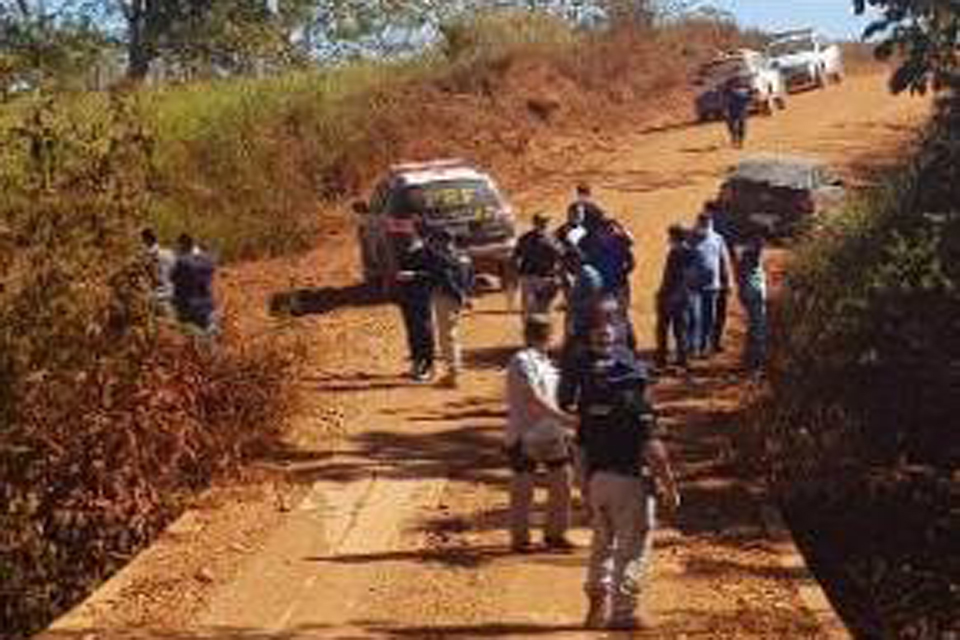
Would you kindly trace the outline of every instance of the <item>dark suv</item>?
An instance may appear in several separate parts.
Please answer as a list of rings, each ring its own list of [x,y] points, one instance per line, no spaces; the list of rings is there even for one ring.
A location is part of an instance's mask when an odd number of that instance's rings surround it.
[[[512,209],[500,193],[491,177],[461,160],[439,160],[429,162],[400,164],[392,167],[386,177],[376,185],[369,203],[359,201],[353,205],[359,221],[358,237],[364,276],[367,282],[385,288],[390,288],[396,273],[396,251],[417,234],[427,236],[435,230],[443,229],[452,234],[458,245],[471,255],[477,273],[493,274],[504,280],[511,276],[511,257],[515,243],[515,219]]]
[[[839,205],[845,197],[844,183],[820,160],[793,156],[758,155],[743,160],[733,168],[720,189],[719,201],[726,212],[729,231],[734,238],[741,239],[752,234],[759,233],[770,239],[786,238],[811,225],[817,216]]]

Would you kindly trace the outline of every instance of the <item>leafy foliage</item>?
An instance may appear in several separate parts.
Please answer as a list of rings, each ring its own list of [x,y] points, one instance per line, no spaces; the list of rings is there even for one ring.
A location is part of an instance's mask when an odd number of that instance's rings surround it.
[[[43,102],[27,113],[22,124],[5,131],[0,218],[0,505],[0,626],[6,639],[36,631],[124,563],[178,510],[178,500],[269,445],[280,431],[288,404],[283,380],[290,358],[266,344],[234,345],[229,341],[211,350],[157,323],[149,308],[150,273],[134,241],[149,193],[145,186],[151,175],[152,139],[128,96],[114,95],[99,120],[74,121],[55,101]]]
[[[960,568],[953,548],[960,531],[960,488],[956,471],[960,466],[960,443],[956,431],[960,399],[960,179],[960,98],[944,99],[916,157],[890,178],[886,185],[854,205],[802,248],[791,268],[776,316],[778,331],[769,398],[758,414],[757,425],[766,440],[769,470],[813,563],[857,637],[945,638],[960,625]]]
[[[891,90],[896,93],[907,91],[924,93],[931,87],[935,89],[951,82],[957,70],[957,47],[960,42],[960,6],[951,0],[854,0],[855,11],[863,14],[868,6],[878,9],[881,16],[867,27],[864,34],[865,38],[882,37],[875,51],[877,58],[883,60],[898,56],[903,58],[890,80]]]

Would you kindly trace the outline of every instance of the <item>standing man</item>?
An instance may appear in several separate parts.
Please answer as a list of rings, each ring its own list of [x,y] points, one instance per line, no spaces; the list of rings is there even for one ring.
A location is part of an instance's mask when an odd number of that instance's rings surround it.
[[[417,382],[428,382],[433,374],[435,350],[432,298],[434,282],[430,255],[419,234],[415,233],[396,246],[398,266],[395,290],[397,303],[401,311],[406,333],[411,365],[410,377]]]
[[[630,277],[636,265],[633,253],[633,238],[615,219],[604,217],[596,222],[593,229],[583,242],[582,247],[586,262],[594,266],[603,276],[605,291],[616,298],[625,312],[630,308]]]
[[[573,547],[566,537],[570,519],[571,487],[569,434],[576,426],[576,418],[560,410],[557,401],[559,374],[547,353],[551,340],[550,317],[534,315],[526,319],[524,333],[526,347],[511,358],[507,371],[508,424],[505,443],[512,472],[510,495],[510,513],[511,547],[518,552],[530,551],[529,517],[534,494],[536,470],[542,465],[546,468],[548,495],[545,541],[546,547],[563,550]]]
[[[550,220],[545,216],[538,214],[533,217],[534,228],[521,236],[515,249],[513,257],[520,280],[523,320],[531,315],[549,314],[552,303],[559,289],[559,276],[562,258],[562,248],[546,231]]]
[[[758,234],[748,240],[738,261],[738,284],[740,300],[747,316],[747,337],[743,359],[744,366],[749,371],[759,371],[763,367],[766,357],[767,322],[766,309],[767,287],[765,270],[763,264],[763,238]]]
[[[178,320],[186,326],[208,336],[217,333],[217,325],[215,317],[216,306],[213,294],[213,281],[215,274],[215,264],[208,254],[199,248],[193,238],[187,234],[182,234],[178,237],[176,258],[170,277],[173,287],[173,305]]]
[[[693,291],[691,297],[692,317],[690,354],[695,357],[706,357],[712,354],[717,315],[717,302],[723,287],[723,269],[729,270],[729,259],[726,244],[721,236],[713,230],[711,216],[701,213],[698,217],[693,236]]]
[[[654,412],[646,398],[647,373],[633,355],[617,346],[614,330],[610,326],[598,325],[590,333],[590,351],[577,371],[579,394],[576,404],[580,422],[578,440],[581,447],[593,533],[592,550],[585,586],[588,601],[587,628],[630,629],[649,626],[649,622],[637,613],[638,600],[651,550],[651,534],[655,524],[655,487],[659,486],[671,507],[679,506],[679,495],[664,446],[658,437]]]
[[[161,245],[153,229],[147,228],[141,232],[141,237],[151,269],[151,273],[154,285],[153,302],[157,315],[171,318],[175,316],[175,310],[173,305],[174,289],[172,275],[176,262],[176,256],[173,251]]]
[[[724,114],[732,144],[736,149],[744,146],[747,128],[747,118],[752,99],[751,91],[748,80],[741,78],[733,78],[726,83],[723,93]]]
[[[574,202],[569,205],[567,217],[568,221],[576,221],[576,226],[581,226],[586,233],[592,232],[598,223],[606,217],[604,211],[593,199],[591,187],[585,183],[579,183],[576,188]],[[579,239],[573,244],[575,245],[579,244]]]
[[[671,331],[676,347],[676,364],[685,370],[688,366],[687,310],[689,305],[689,294],[686,275],[691,266],[693,258],[686,239],[687,232],[677,224],[668,228],[669,250],[656,299],[657,318],[656,323],[656,337],[657,347],[655,359],[656,366],[660,369],[667,367],[669,350],[668,344]]]
[[[459,327],[463,309],[468,302],[474,286],[474,271],[472,262],[469,256],[457,248],[453,237],[447,230],[439,230],[430,237],[427,269],[432,280],[432,304],[441,355],[447,367],[447,372],[439,384],[455,389],[462,366],[462,350],[459,332]]]

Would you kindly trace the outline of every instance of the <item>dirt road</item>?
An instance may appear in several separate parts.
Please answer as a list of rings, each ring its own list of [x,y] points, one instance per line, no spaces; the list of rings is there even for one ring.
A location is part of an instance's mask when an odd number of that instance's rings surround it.
[[[307,340],[312,353],[301,380],[307,403],[293,435],[290,473],[305,489],[286,496],[291,510],[279,514],[269,499],[256,506],[223,505],[205,511],[155,570],[168,578],[145,577],[117,595],[117,603],[134,602],[130,595],[152,590],[138,615],[105,614],[91,626],[112,627],[103,637],[120,637],[122,625],[164,624],[155,635],[178,638],[282,637],[380,638],[593,637],[579,630],[583,609],[581,584],[585,552],[515,557],[507,553],[504,533],[507,479],[499,451],[504,414],[501,367],[519,343],[519,320],[505,312],[501,296],[486,296],[465,322],[467,374],[459,392],[411,386],[403,378],[403,342],[396,309],[365,301],[359,293],[352,234],[345,231],[309,257],[238,267],[226,275],[229,306],[245,315],[244,330],[262,330],[267,324],[264,295],[299,290],[298,299],[314,313],[291,321]],[[746,389],[732,374],[732,356],[698,371],[692,383],[665,380],[654,393],[670,429],[670,445],[681,470],[685,506],[658,532],[655,566],[645,602],[660,626],[645,637],[694,638],[826,638],[798,594],[809,579],[802,568],[783,567],[777,543],[763,526],[756,480],[733,459],[735,415]],[[553,140],[537,154],[545,179],[514,197],[524,213],[563,211],[571,184],[584,179],[595,185],[599,200],[632,230],[639,244],[634,314],[643,347],[652,345],[652,298],[664,255],[663,234],[668,223],[690,221],[704,199],[713,195],[722,172],[741,155],[727,147],[721,126],[676,126],[603,138]],[[852,77],[843,86],[792,98],[788,111],[751,122],[749,150],[815,154],[842,166],[888,154],[909,137],[928,112],[926,101],[887,96],[881,76]],[[188,584],[161,568],[172,562],[192,574]],[[580,528],[574,538],[586,545],[587,530]]]

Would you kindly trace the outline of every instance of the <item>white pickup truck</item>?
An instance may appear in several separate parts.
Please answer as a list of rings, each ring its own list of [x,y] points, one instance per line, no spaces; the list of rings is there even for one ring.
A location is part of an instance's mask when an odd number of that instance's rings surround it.
[[[720,55],[700,67],[693,81],[696,92],[694,106],[696,118],[701,122],[722,118],[724,109],[723,98],[724,88],[730,80],[736,79],[748,81],[753,97],[753,110],[771,116],[776,108],[784,109],[786,92],[782,76],[779,71],[771,67],[767,59],[760,52],[749,49],[738,49]]]
[[[824,88],[830,82],[839,83],[843,77],[842,53],[839,46],[828,41],[811,29],[803,29],[776,34],[767,47],[766,54],[772,65],[782,73],[789,93],[812,88]]]

